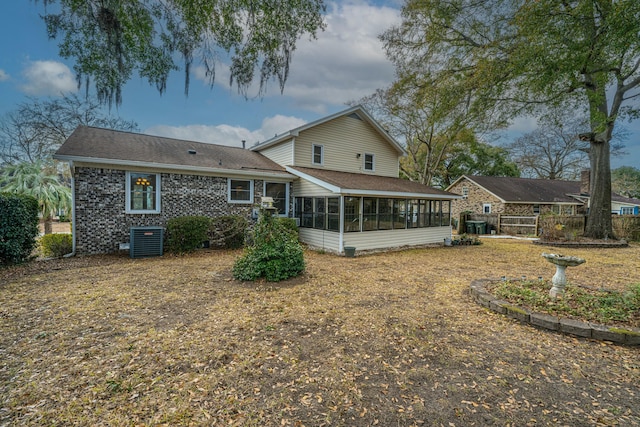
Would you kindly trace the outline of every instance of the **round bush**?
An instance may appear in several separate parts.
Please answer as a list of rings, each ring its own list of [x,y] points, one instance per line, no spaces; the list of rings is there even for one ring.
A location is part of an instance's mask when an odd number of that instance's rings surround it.
[[[72,252],[73,248],[72,239],[72,234],[63,234],[48,234],[41,237],[39,242],[42,255],[46,257],[61,257]]]

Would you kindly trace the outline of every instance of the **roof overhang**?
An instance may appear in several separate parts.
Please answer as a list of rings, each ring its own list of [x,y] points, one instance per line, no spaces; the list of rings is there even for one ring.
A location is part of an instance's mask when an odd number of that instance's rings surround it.
[[[116,159],[97,158],[54,154],[54,159],[76,163],[86,163],[100,165],[112,165],[116,166],[163,170],[171,170],[182,171],[192,173],[203,173],[224,176],[254,176],[285,179],[291,181],[296,178],[289,173],[281,171],[275,171],[259,169],[235,169],[213,168],[173,164],[157,163]]]
[[[409,192],[381,191],[372,190],[356,189],[346,187],[342,187],[329,183],[318,178],[287,166],[286,170],[293,175],[306,180],[327,190],[337,195],[356,196],[364,196],[393,197],[397,198],[401,197],[408,198],[425,198],[443,200],[449,200],[460,199],[461,196],[453,194],[447,195]]]

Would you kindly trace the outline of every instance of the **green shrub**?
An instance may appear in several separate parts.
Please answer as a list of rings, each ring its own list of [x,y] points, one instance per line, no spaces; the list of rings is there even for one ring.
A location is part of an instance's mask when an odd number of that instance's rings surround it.
[[[304,271],[305,265],[303,249],[299,242],[297,233],[289,228],[283,221],[262,212],[253,231],[253,243],[245,249],[244,255],[235,262],[233,269],[233,274],[236,279],[253,281],[263,277],[268,281],[275,282],[300,275]]]
[[[175,253],[186,253],[202,247],[203,242],[208,241],[208,232],[211,222],[210,218],[203,216],[183,216],[170,219],[167,223],[167,237],[165,243],[167,251]]]
[[[46,257],[61,257],[72,252],[73,248],[72,239],[72,234],[48,234],[41,237],[39,243],[42,255]]]
[[[38,226],[39,220],[39,210],[38,201],[34,198],[30,196],[5,193],[0,193],[0,265],[7,265],[21,263],[28,259],[36,245],[36,238],[39,232]]]
[[[248,221],[243,217],[236,215],[230,215],[214,218],[212,219],[208,234],[209,240],[212,245],[220,248],[229,249],[235,249],[243,247],[245,243],[245,236],[248,225]]]
[[[283,227],[292,231],[296,233],[298,233],[298,227],[294,218],[278,217],[277,216],[276,221],[280,222]]]

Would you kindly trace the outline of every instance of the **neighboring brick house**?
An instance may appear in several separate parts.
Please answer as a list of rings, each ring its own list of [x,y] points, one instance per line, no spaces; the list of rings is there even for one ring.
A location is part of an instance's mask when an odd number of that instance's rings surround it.
[[[550,212],[565,215],[573,215],[584,214],[588,211],[589,195],[589,171],[584,171],[581,175],[581,181],[573,181],[551,180],[504,177],[462,176],[445,190],[461,195],[461,199],[454,200],[452,206],[452,216],[457,219],[462,212],[470,212],[476,214],[494,214],[520,216],[533,216]],[[612,193],[612,213],[624,215],[639,215],[640,200],[627,198]]]
[[[255,220],[255,208],[264,196],[273,198],[279,215],[297,218],[300,222],[300,239],[308,244],[339,253],[348,245],[363,249],[381,249],[400,246],[439,243],[451,236],[451,201],[459,197],[454,194],[398,178],[400,157],[407,153],[365,110],[358,106],[294,129],[248,149],[209,144],[89,127],[79,127],[54,155],[56,159],[69,162],[71,167],[73,204],[72,215],[74,254],[91,254],[115,252],[129,242],[130,228],[146,226],[165,227],[168,219],[188,215],[220,216],[232,214]]]
[[[463,175],[445,190],[461,195],[461,199],[454,200],[452,207],[452,216],[457,219],[462,212],[469,212],[479,214],[492,214],[530,216],[552,212],[560,214],[574,215],[585,212],[585,200],[589,197],[581,193],[581,183],[576,181],[546,180],[506,177],[467,176]]]

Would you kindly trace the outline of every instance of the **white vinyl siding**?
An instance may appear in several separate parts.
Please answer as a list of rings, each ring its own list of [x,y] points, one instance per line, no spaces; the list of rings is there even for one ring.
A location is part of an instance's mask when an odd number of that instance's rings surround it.
[[[346,116],[343,116],[304,131],[296,138],[295,146],[295,166],[314,167],[312,151],[314,145],[323,145],[323,167],[333,170],[355,173],[364,173],[364,153],[375,154],[375,175],[397,177],[399,173],[398,151],[371,126],[367,122]]]
[[[310,182],[303,179],[299,179],[293,183],[293,193],[295,197],[306,197],[329,196],[333,194],[325,188],[318,185]]]
[[[290,166],[294,165],[294,140],[290,140],[273,146],[260,151],[260,153],[264,155],[271,160],[283,166]]]
[[[352,246],[359,250],[368,250],[386,248],[432,244],[439,244],[444,243],[444,238],[451,238],[451,227],[447,226],[442,227],[420,228],[408,229],[371,231],[359,233],[344,233],[344,246]]]

